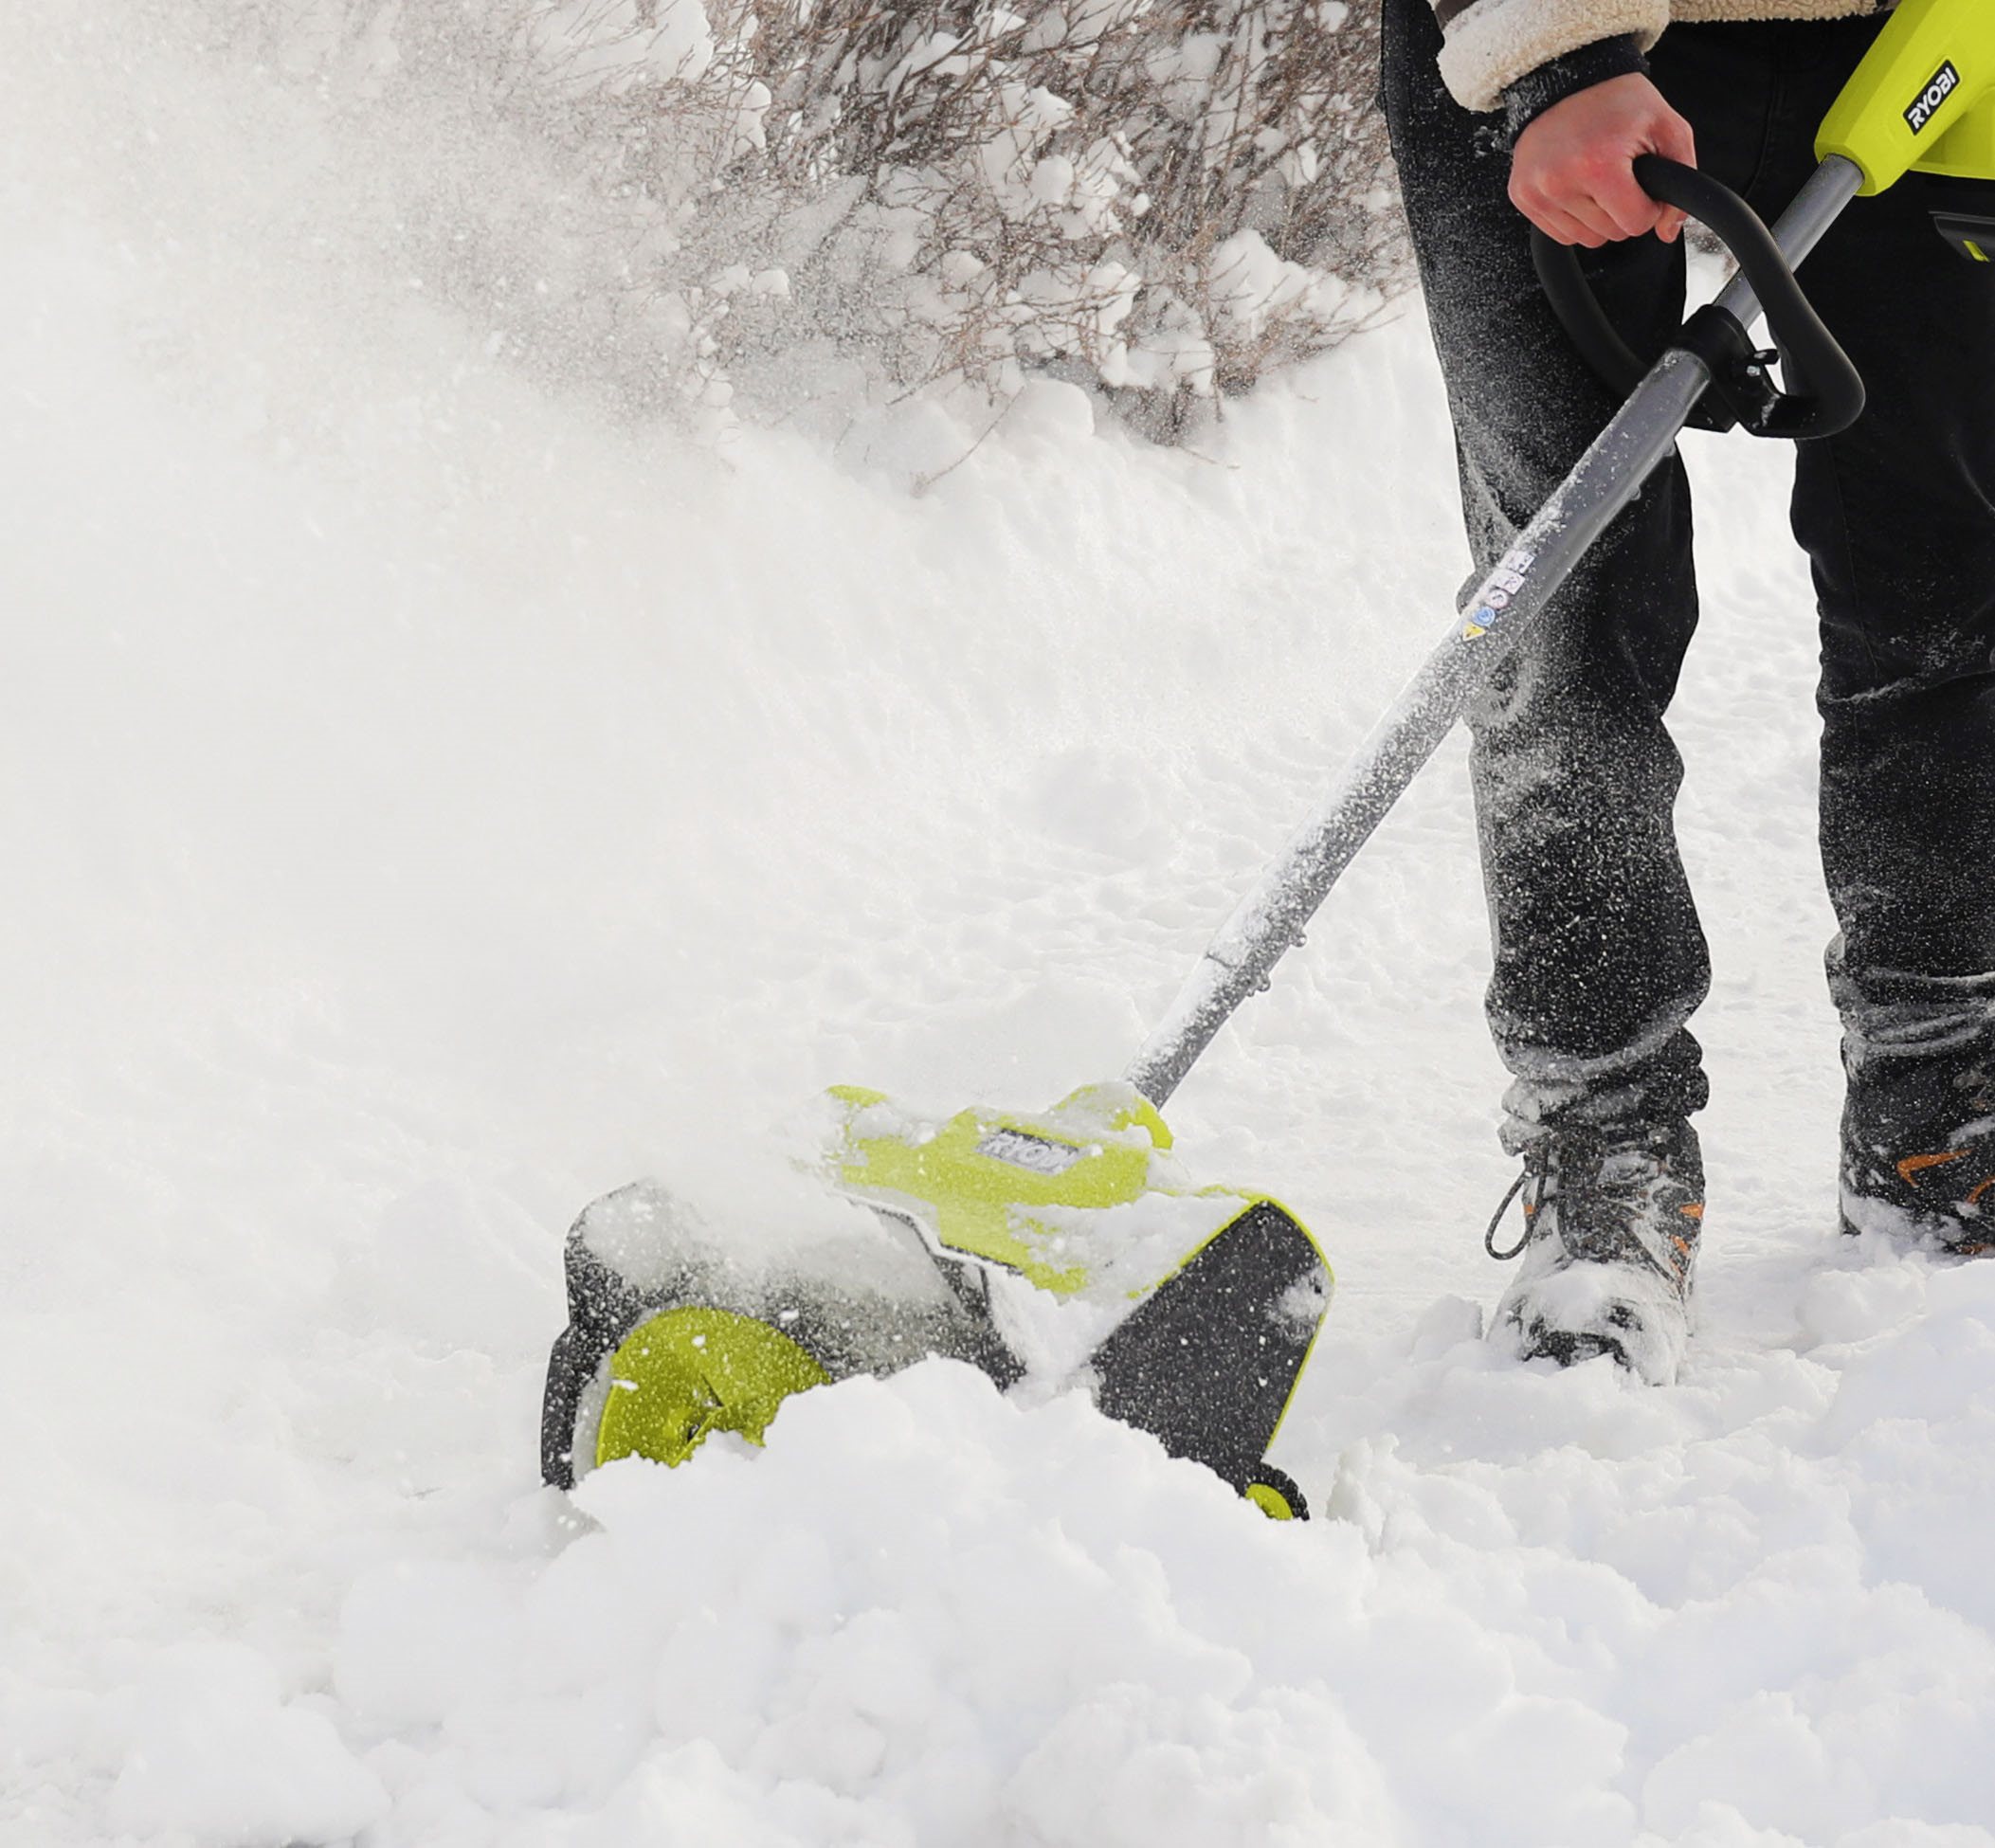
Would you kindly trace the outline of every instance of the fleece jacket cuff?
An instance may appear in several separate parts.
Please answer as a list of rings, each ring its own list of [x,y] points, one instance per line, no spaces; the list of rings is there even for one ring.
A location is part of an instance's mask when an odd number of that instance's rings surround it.
[[[1647,72],[1650,67],[1634,34],[1621,34],[1595,42],[1551,60],[1507,85],[1503,93],[1506,141],[1512,145],[1536,117],[1581,90],[1619,76]]]
[[[1442,0],[1436,9],[1445,30],[1439,68],[1449,90],[1465,108],[1476,111],[1501,111],[1504,90],[1546,63],[1589,45],[1621,35],[1633,35],[1645,53],[1670,23],[1674,0]],[[1778,5],[1803,9],[1810,0],[1777,0]],[[1861,5],[1863,0],[1819,0],[1823,5]]]

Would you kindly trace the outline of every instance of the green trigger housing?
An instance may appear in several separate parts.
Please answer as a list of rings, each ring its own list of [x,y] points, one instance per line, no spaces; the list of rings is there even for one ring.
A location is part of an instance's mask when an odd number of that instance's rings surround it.
[[[1816,144],[1818,159],[1839,154],[1862,170],[1862,195],[1879,193],[1908,173],[1927,176],[1936,227],[1967,259],[1981,263],[1995,261],[1995,6],[1962,6],[1958,0],[1901,0],[1890,22],[1826,118]]]

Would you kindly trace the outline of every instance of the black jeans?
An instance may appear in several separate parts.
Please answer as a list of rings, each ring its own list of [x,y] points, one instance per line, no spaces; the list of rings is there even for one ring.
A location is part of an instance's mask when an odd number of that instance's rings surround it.
[[[1809,294],[1867,380],[1871,408],[1845,435],[1798,446],[1792,528],[1812,560],[1823,635],[1821,849],[1840,932],[1828,957],[1853,1088],[1923,1096],[1929,1076],[1995,1046],[1995,268],[1966,262],[1932,228],[1929,182],[1915,177],[1851,207],[1802,271]],[[1681,762],[1662,722],[1697,615],[1688,484],[1674,457],[1599,544],[1472,712],[1473,776],[1495,951],[1488,1020],[1510,1072],[1504,1140],[1514,1150],[1559,1128],[1637,1129],[1687,1114],[1706,1101],[1699,1050],[1686,1024],[1709,987],[1709,956],[1673,836]],[[1496,561],[1617,408],[1552,319],[1531,270],[1527,224],[1506,199],[1509,161],[1493,118],[1469,115],[1445,94],[1435,64],[1441,38],[1426,0],[1384,0],[1383,96],[1457,436],[1462,502],[1478,573]],[[1881,23],[1855,20],[1672,26],[1652,54],[1654,81],[1695,128],[1700,163],[1773,219],[1812,171],[1815,128]],[[1682,250],[1645,237],[1588,256],[1589,277],[1632,346],[1657,352],[1683,313]]]

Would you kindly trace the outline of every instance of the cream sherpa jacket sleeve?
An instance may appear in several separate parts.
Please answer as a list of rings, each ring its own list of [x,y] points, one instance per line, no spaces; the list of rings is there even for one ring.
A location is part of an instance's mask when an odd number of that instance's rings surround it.
[[[1505,88],[1537,67],[1602,40],[1631,34],[1645,53],[1672,20],[1823,19],[1889,9],[1895,0],[1433,0],[1445,38],[1439,67],[1450,92],[1467,108],[1483,112],[1502,108]]]
[[[1645,52],[1660,35],[1671,17],[1670,0],[1436,0],[1436,9],[1445,34],[1439,68],[1450,91],[1466,108],[1486,112],[1503,107],[1503,89],[1539,66],[1596,41],[1631,33]]]

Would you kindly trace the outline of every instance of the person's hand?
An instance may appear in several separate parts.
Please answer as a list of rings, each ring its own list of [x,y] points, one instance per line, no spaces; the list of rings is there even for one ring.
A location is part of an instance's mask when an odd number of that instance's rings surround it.
[[[1592,247],[1654,231],[1665,244],[1678,237],[1686,215],[1649,198],[1633,176],[1632,162],[1640,154],[1656,153],[1693,166],[1696,161],[1691,124],[1672,109],[1647,76],[1632,72],[1584,88],[1546,110],[1529,124],[1514,146],[1509,190],[1511,200],[1525,216],[1560,243]]]

